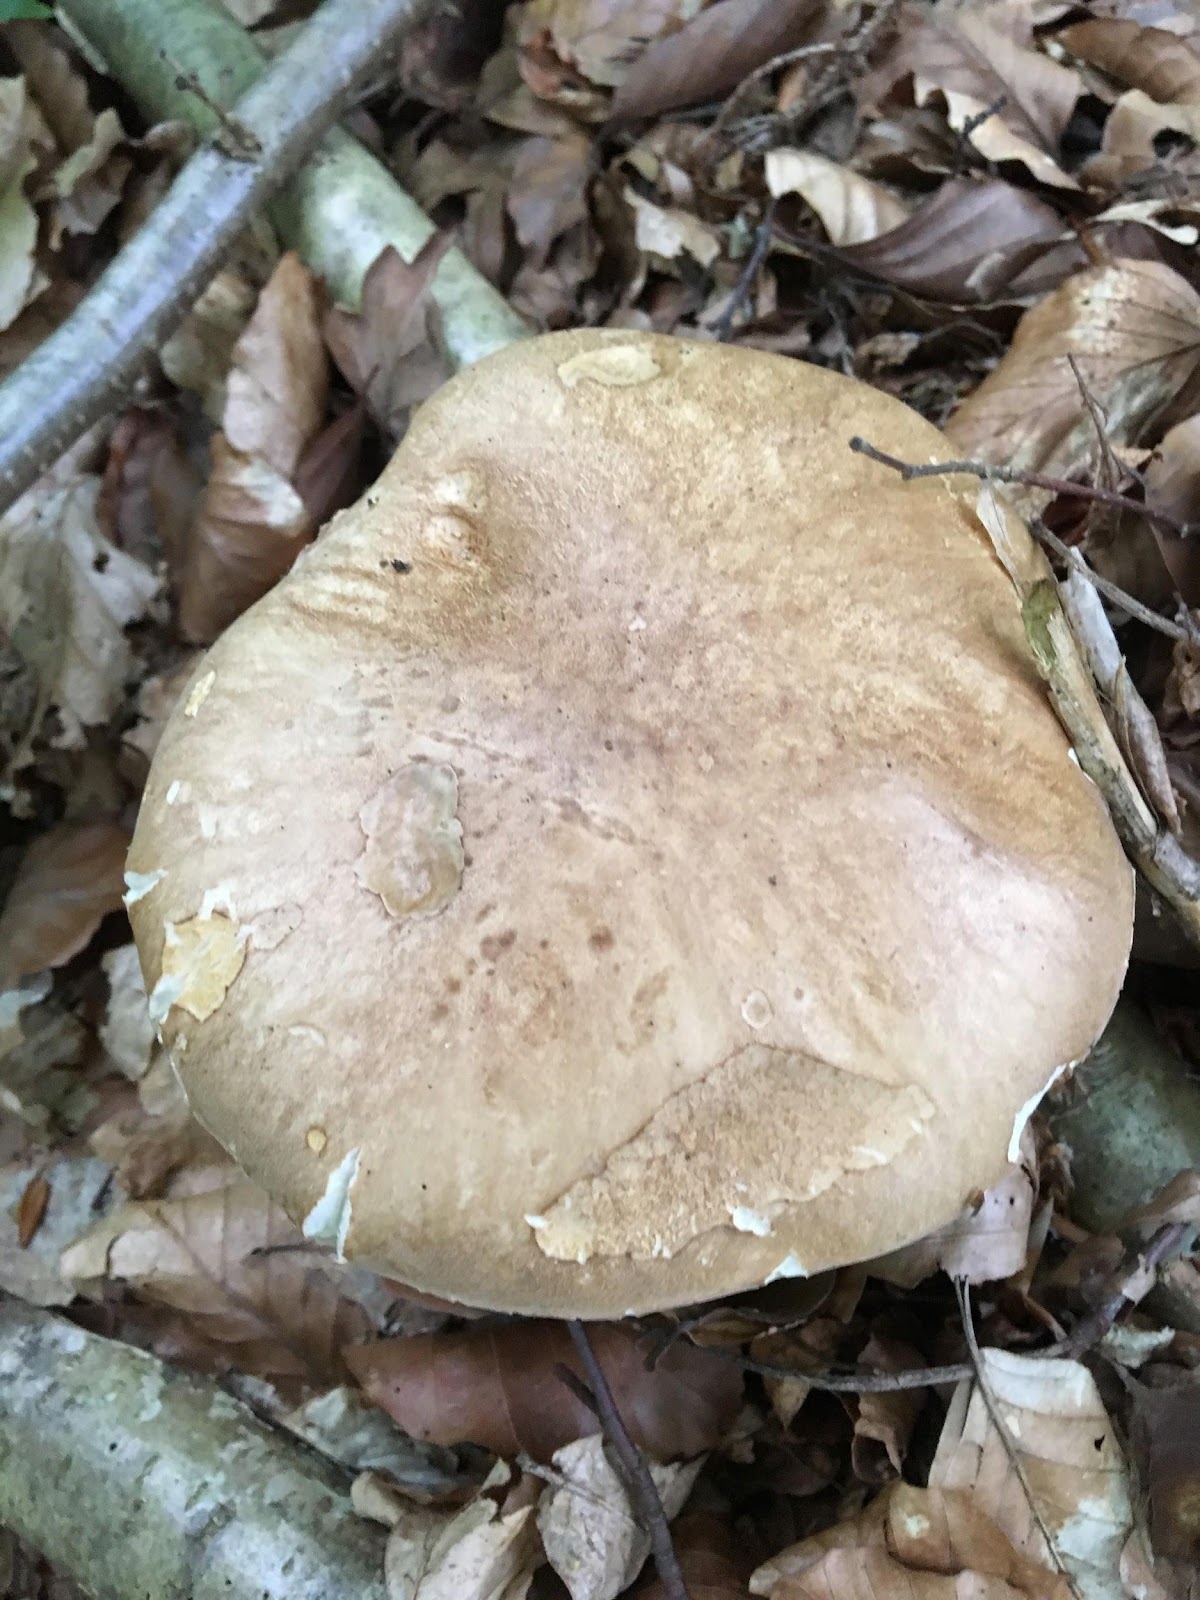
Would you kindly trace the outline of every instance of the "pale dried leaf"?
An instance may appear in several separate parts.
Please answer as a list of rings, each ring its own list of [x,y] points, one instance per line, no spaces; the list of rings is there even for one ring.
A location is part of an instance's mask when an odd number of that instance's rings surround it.
[[[1115,446],[1133,445],[1200,366],[1200,295],[1178,274],[1159,262],[1122,260],[1075,275],[1022,318],[1011,346],[992,373],[955,413],[946,430],[964,456],[1067,476],[1088,464],[1094,451],[1095,433],[1071,359],[1103,411],[1108,439]]]
[[[329,364],[321,334],[317,288],[312,275],[294,251],[283,255],[258,299],[255,310],[234,345],[223,416],[223,430],[229,446],[247,456],[258,457],[283,478],[290,478],[324,419],[329,390]]]
[[[389,1418],[365,1400],[357,1389],[343,1384],[314,1397],[278,1418],[280,1424],[322,1453],[356,1473],[379,1473],[402,1487],[405,1496],[422,1504],[452,1504],[461,1499],[468,1480],[454,1453],[410,1439]]]
[[[911,78],[914,103],[924,107],[937,95],[945,101],[949,123],[957,131],[966,131],[971,142],[989,161],[1019,160],[1041,181],[1060,188],[1077,188],[1077,182],[1058,165],[1059,145],[1083,86],[1076,70],[1055,62],[1037,49],[1033,38],[1031,8],[1026,0],[995,0],[987,6],[905,11],[896,43],[880,65],[857,84],[856,93],[866,108],[881,107],[899,81]],[[980,121],[982,113],[1002,100],[1002,108]]]
[[[716,99],[734,89],[745,77],[769,61],[801,44],[813,31],[823,12],[818,0],[718,0],[688,21],[679,31],[666,34],[651,45],[626,74],[610,108],[613,118],[642,118]]]
[[[1145,472],[1146,497],[1149,504],[1183,521],[1200,523],[1200,412],[1169,430],[1159,444]],[[1200,539],[1186,539],[1154,522],[1151,526],[1161,554],[1175,586],[1189,607],[1200,607]]]
[[[295,485],[262,458],[241,453],[218,432],[211,441],[212,470],[189,534],[180,588],[179,626],[184,637],[194,643],[208,643],[287,573],[300,550],[312,539],[317,528]]]
[[[635,243],[639,249],[668,262],[685,253],[707,268],[720,254],[720,243],[714,231],[691,212],[677,207],[661,207],[643,198],[627,186],[623,196],[635,214]]]
[[[875,1484],[886,1482],[901,1475],[912,1431],[928,1397],[922,1388],[860,1395],[852,1440],[852,1466],[859,1481]],[[926,1362],[919,1351],[901,1341],[874,1334],[860,1354],[859,1361],[872,1369],[892,1373],[922,1368]]]
[[[0,146],[4,157],[0,172],[0,330],[10,327],[41,286],[35,258],[38,232],[38,217],[25,192],[25,180],[37,164],[25,132],[25,88],[22,78],[0,78]]]
[[[50,995],[51,981],[47,972],[20,986],[0,993],[0,1110],[28,1127],[45,1133],[52,1121],[72,1131],[92,1109],[96,1099],[75,1070],[83,1056],[87,1036],[81,1022]]]
[[[1084,169],[1088,182],[1118,190],[1124,182],[1156,164],[1159,158],[1154,142],[1164,133],[1183,134],[1195,143],[1200,143],[1200,104],[1160,104],[1140,89],[1132,89],[1121,95],[1106,119],[1102,140],[1101,153],[1090,160]]]
[[[61,708],[68,738],[82,743],[81,727],[106,722],[119,703],[133,661],[123,628],[144,616],[160,590],[158,576],[105,538],[96,519],[100,479],[67,471],[48,473],[0,519],[0,626],[38,675],[44,702]]]
[[[650,1552],[650,1538],[635,1518],[624,1485],[608,1459],[601,1434],[591,1434],[559,1449],[552,1460],[563,1481],[544,1490],[537,1512],[537,1522],[547,1560],[566,1585],[573,1600],[614,1600],[638,1575]],[[647,1464],[669,1521],[683,1508],[704,1458],[665,1467],[652,1460]]]
[[[780,146],[766,153],[765,170],[767,188],[774,197],[796,192],[816,213],[833,245],[851,245],[871,240],[899,226],[908,216],[907,207],[887,189],[841,163],[834,162],[812,151]]]
[[[1117,1563],[1132,1522],[1127,1466],[1091,1374],[1078,1362],[1022,1356],[996,1349],[982,1351],[982,1374],[991,1391],[1014,1454],[1020,1459],[1037,1511],[1036,1516],[1004,1442],[993,1423],[978,1383],[961,1384],[950,1407],[930,1474],[930,1488],[970,1488],[1017,1548],[1043,1564],[1054,1564],[1037,1522],[1040,1515],[1059,1557],[1085,1600],[1122,1600]]]
[[[254,287],[240,271],[229,266],[216,274],[178,327],[161,346],[157,356],[165,374],[175,385],[199,394],[208,420],[219,425],[225,408],[227,379],[233,358],[233,350],[254,309],[257,297]]]
[[[124,890],[124,868],[129,839],[128,830],[114,819],[61,823],[40,834],[26,850],[0,916],[0,988],[7,988],[43,969],[62,966],[85,948],[106,916],[121,909]]]
[[[338,1382],[343,1376],[342,1347],[374,1331],[373,1320],[350,1292],[352,1280],[308,1245],[282,1212],[258,1188],[235,1175],[221,1187],[183,1198],[129,1203],[86,1234],[63,1255],[62,1271],[82,1291],[95,1293],[105,1281],[123,1283],[140,1298],[183,1314],[192,1330],[244,1374],[305,1383]]]

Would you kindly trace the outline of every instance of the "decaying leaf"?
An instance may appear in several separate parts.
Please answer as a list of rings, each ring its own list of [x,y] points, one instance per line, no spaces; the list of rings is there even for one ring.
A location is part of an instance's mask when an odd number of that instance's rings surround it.
[[[728,1521],[714,1514],[701,1511],[686,1511],[672,1523],[672,1541],[690,1600],[745,1600],[751,1563],[745,1559],[745,1542]],[[633,1593],[639,1600],[671,1600],[663,1579],[655,1577],[639,1584]]]
[[[533,137],[522,142],[515,157],[507,193],[507,208],[521,245],[530,252],[533,265],[543,265],[555,240],[587,219],[587,186],[592,164],[592,143],[584,134],[573,131],[557,138]]]
[[[1120,1600],[1118,1562],[1133,1520],[1127,1466],[1091,1373],[1078,1362],[1023,1356],[995,1349],[982,1351],[982,1379],[988,1384],[1008,1441],[997,1431],[978,1383],[961,1383],[950,1406],[930,1476],[930,1488],[973,1490],[984,1510],[1020,1550],[1045,1565],[1062,1566],[1085,1600]],[[1013,1454],[1021,1463],[1028,1493],[1013,1463]],[[1043,1526],[1055,1549],[1047,1550]]]
[[[714,231],[688,210],[674,207],[661,207],[642,198],[631,188],[626,188],[624,198],[635,214],[635,243],[639,249],[666,262],[685,254],[703,266],[710,266],[720,254],[720,243]]]
[[[818,215],[832,245],[851,245],[868,241],[897,227],[908,218],[908,208],[889,190],[848,167],[810,151],[782,146],[766,153],[765,174],[769,193],[776,197],[797,192]]]
[[[46,282],[38,273],[35,257],[38,229],[37,214],[26,193],[25,182],[38,160],[30,148],[26,120],[26,92],[23,78],[0,78],[0,330],[9,328]]]
[[[860,1515],[785,1550],[758,1569],[750,1580],[750,1592],[777,1600],[843,1600],[850,1595],[912,1596],[914,1600],[951,1600],[969,1595],[984,1600],[1068,1600],[1070,1589],[1063,1577],[1030,1558],[987,1512],[980,1498],[971,1491],[896,1484],[882,1493]]]
[[[799,45],[811,34],[822,13],[817,0],[719,0],[705,9],[689,6],[690,18],[679,31],[665,33],[646,50],[627,73],[612,103],[611,116],[621,119],[646,117],[720,98],[758,68]]]
[[[1069,26],[1056,36],[1074,56],[1102,69],[1129,87],[1141,90],[1159,103],[1200,104],[1200,58],[1191,41],[1165,29],[1143,26],[1129,17],[1098,17]]]
[[[458,1332],[376,1342],[347,1352],[347,1363],[369,1396],[414,1437],[448,1445],[469,1440],[510,1458],[521,1451],[545,1463],[556,1450],[594,1428],[594,1416],[555,1372],[559,1363],[576,1370],[577,1359],[564,1323],[529,1321],[499,1327],[473,1327]],[[589,1333],[628,1429],[641,1447],[660,1460],[695,1456],[715,1446],[736,1414],[743,1390],[739,1369],[679,1341],[648,1371],[633,1335],[616,1324],[596,1324]]]
[[[535,91],[553,97],[556,65],[560,73],[580,75],[590,85],[612,88],[625,81],[632,63],[651,41],[672,30],[698,10],[701,0],[531,0],[521,16],[519,38],[525,57],[521,66],[532,69]],[[573,103],[568,91],[565,101]]]
[[[365,399],[372,415],[390,441],[398,440],[404,431],[411,408],[432,393],[450,373],[450,365],[440,341],[440,321],[430,292],[436,270],[451,242],[451,235],[435,234],[425,243],[412,262],[408,262],[390,245],[374,260],[364,279],[360,312],[354,313],[334,307],[324,319],[324,335],[336,363],[353,390]]]
[[[538,1507],[537,1522],[547,1560],[566,1585],[572,1600],[613,1600],[635,1580],[651,1550],[650,1536],[635,1516],[627,1491],[608,1458],[602,1435],[590,1434],[560,1448],[552,1459],[561,1480],[546,1490]],[[647,1463],[668,1520],[679,1513],[704,1462],[700,1460],[664,1466],[652,1460]]]
[[[1149,504],[1184,522],[1200,523],[1200,412],[1169,430],[1160,442],[1145,472],[1146,496]],[[1176,588],[1190,608],[1200,606],[1200,540],[1181,536],[1153,522],[1151,526],[1164,562]]]
[[[297,255],[291,252],[281,258],[233,349],[222,418],[223,429],[211,443],[212,470],[189,534],[180,583],[180,628],[191,642],[208,642],[272,586],[286,571],[317,528],[293,480],[304,453],[321,426],[328,400],[330,372],[320,328],[320,309],[316,283]]]
[[[1083,87],[1077,71],[1049,58],[1035,47],[1032,28],[1033,10],[1029,0],[994,0],[988,6],[906,10],[894,46],[879,66],[855,88],[861,104],[869,108],[883,105],[901,81],[911,81],[914,104],[924,107],[935,95],[944,101],[948,120],[988,161],[1019,161],[1043,183],[1070,190],[1079,186],[1059,165],[1060,143]]]
[[[1095,450],[1095,432],[1071,358],[1103,411],[1108,439],[1115,446],[1133,444],[1200,367],[1200,294],[1178,274],[1158,262],[1122,260],[1074,276],[1022,317],[1011,346],[994,371],[952,417],[947,431],[964,456],[1067,476],[1087,464]]]
[[[861,1481],[873,1484],[884,1483],[900,1476],[914,1428],[925,1403],[926,1393],[922,1388],[875,1393],[865,1393],[859,1397],[852,1442],[852,1464],[856,1477]],[[875,1334],[861,1353],[858,1360],[872,1369],[887,1372],[917,1371],[926,1364],[920,1352],[899,1340]]]
[[[124,868],[129,839],[128,829],[113,819],[83,822],[65,822],[39,835],[26,851],[0,917],[0,989],[4,989],[41,970],[61,966],[85,948],[105,916],[121,909],[124,890]]]
[[[335,1382],[344,1376],[342,1347],[375,1331],[373,1320],[352,1290],[354,1279],[311,1247],[276,1206],[253,1185],[234,1174],[218,1188],[180,1198],[127,1204],[82,1237],[63,1256],[62,1270],[81,1292],[95,1292],[104,1281],[124,1284],[140,1298],[175,1312],[210,1346],[215,1363],[281,1383],[309,1385]]]

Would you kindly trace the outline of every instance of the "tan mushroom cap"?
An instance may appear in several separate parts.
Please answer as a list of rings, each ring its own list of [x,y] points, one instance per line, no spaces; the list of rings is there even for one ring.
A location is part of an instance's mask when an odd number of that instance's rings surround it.
[[[1058,1068],[1085,1053],[1113,1008],[1132,936],[1132,877],[1098,793],[1078,769],[1038,681],[1012,588],[975,513],[978,485],[961,478],[909,482],[846,448],[855,433],[907,459],[951,458],[943,436],[898,402],[845,378],[781,357],[638,334],[587,331],[527,341],[460,374],[423,408],[382,479],[203,660],[157,751],[130,859],[132,916],[156,1014],[199,1118],[310,1233],[422,1290],[499,1310],[596,1316],[697,1301],[888,1251],[944,1222],[1001,1173],[1023,1119]],[[1041,560],[1014,520],[1018,559]]]

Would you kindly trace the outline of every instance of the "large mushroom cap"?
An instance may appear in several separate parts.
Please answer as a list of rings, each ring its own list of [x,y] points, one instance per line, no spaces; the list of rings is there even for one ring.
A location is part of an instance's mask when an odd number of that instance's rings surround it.
[[[384,477],[205,658],[158,748],[131,855],[133,920],[157,1016],[199,1118],[309,1232],[423,1290],[493,1308],[590,1316],[696,1301],[887,1251],[943,1223],[1002,1171],[1023,1119],[1058,1068],[1085,1053],[1113,1007],[1131,939],[1132,880],[1099,795],[1077,768],[1036,676],[1013,588],[975,514],[977,485],[962,479],[907,482],[846,447],[855,433],[907,459],[950,458],[944,438],[904,406],[856,382],[783,358],[638,334],[578,331],[525,342],[459,375],[422,409]],[[1013,549],[1037,570],[1027,532],[1013,522]]]

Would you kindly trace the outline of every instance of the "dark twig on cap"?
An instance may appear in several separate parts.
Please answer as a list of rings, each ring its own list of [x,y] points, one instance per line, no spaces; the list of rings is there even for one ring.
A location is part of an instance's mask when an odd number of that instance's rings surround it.
[[[675,1553],[668,1520],[647,1462],[625,1427],[606,1377],[595,1354],[583,1323],[569,1319],[567,1325],[587,1380],[586,1385],[569,1369],[559,1367],[560,1375],[572,1390],[598,1417],[636,1517],[650,1539],[659,1577],[668,1600],[689,1600],[687,1588]]]
[[[968,459],[929,463],[908,463],[877,448],[861,437],[855,436],[848,441],[850,449],[894,470],[906,481],[918,478],[959,474],[972,476],[989,482],[1013,484],[1042,489],[1057,495],[1085,500],[1142,516],[1183,537],[1200,533],[1200,526],[1179,519],[1166,512],[1116,491],[1099,488],[1025,469],[1001,466]]]

